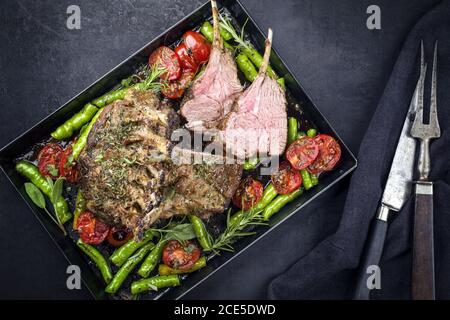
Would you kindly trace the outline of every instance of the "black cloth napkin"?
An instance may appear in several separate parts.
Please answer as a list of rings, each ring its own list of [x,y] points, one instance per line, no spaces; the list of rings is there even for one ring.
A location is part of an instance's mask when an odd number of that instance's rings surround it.
[[[419,76],[420,40],[424,40],[428,71],[425,97],[429,98],[432,60],[434,42],[438,39],[437,105],[442,136],[431,143],[431,170],[430,179],[435,182],[434,207],[434,226],[436,293],[436,299],[450,299],[450,141],[450,59],[450,1],[443,1],[422,17],[409,34],[393,70],[392,74],[362,142],[358,155],[359,165],[352,177],[341,221],[337,231],[319,244],[308,254],[301,258],[284,273],[275,278],[269,285],[268,297],[276,299],[348,299],[352,298],[356,283],[358,268],[370,227],[379,204],[403,123]],[[372,290],[371,299],[409,299],[411,289],[412,235],[414,204],[412,195],[400,213],[392,213],[380,267],[381,271],[381,290]],[[425,109],[428,110],[428,99],[426,99]]]

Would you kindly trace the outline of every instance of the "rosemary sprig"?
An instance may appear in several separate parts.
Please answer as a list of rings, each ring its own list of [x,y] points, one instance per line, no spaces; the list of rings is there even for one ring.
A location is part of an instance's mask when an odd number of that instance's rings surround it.
[[[211,250],[218,254],[220,250],[233,252],[234,250],[232,244],[238,237],[242,237],[252,235],[257,232],[247,232],[243,231],[246,227],[253,225],[265,225],[266,223],[262,222],[263,218],[261,214],[262,210],[255,210],[251,209],[243,215],[234,223],[230,225],[230,216],[231,208],[227,214],[227,226],[223,233],[216,239],[214,240],[212,245]]]
[[[249,50],[253,49],[250,43],[244,39],[244,30],[246,25],[248,21],[248,18],[241,29],[241,31],[239,35],[231,23],[231,21],[224,17],[220,14],[219,16],[220,20],[220,25],[221,27],[232,35],[233,39],[238,45],[240,47],[241,47],[245,48]]]
[[[167,82],[160,79],[160,81],[154,81],[157,79],[167,70],[164,68],[150,68],[149,72],[147,76],[143,81],[143,85],[145,86],[146,90],[160,91],[162,89],[167,86]]]

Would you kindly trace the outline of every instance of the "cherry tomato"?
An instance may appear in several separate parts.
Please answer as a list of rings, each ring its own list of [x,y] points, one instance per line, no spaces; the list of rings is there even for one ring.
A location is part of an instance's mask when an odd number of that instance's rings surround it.
[[[180,79],[176,81],[167,83],[167,86],[165,86],[161,89],[161,93],[166,97],[170,99],[177,99],[181,97],[184,93],[185,91],[190,85],[195,76],[195,70],[184,70],[182,75]]]
[[[119,227],[113,226],[115,227],[110,228],[107,238],[108,243],[115,247],[120,247],[133,237],[133,233],[128,229],[124,227]]]
[[[178,55],[182,69],[187,70],[196,70],[198,69],[198,65],[195,61],[193,57],[193,55],[190,49],[188,49],[184,43],[182,43],[176,47],[174,51]]]
[[[307,136],[304,136],[290,144],[286,152],[286,157],[294,169],[301,170],[306,168],[313,163],[318,156],[319,152],[319,148],[314,139]]]
[[[208,61],[211,49],[211,45],[200,33],[193,31],[187,31],[182,37],[185,45],[187,49],[191,51],[195,62],[198,64],[204,63]]]
[[[308,171],[314,174],[317,174],[324,171],[328,171],[332,170],[341,157],[341,149],[337,141],[332,137],[328,135],[324,134],[318,134],[314,139],[319,149],[319,155],[312,164],[308,166]]]
[[[170,48],[165,46],[161,46],[152,53],[149,58],[149,63],[150,67],[155,68],[161,68],[166,70],[160,77],[161,79],[166,80],[173,81],[179,79],[181,75],[181,71],[180,62],[178,57],[176,53]]]
[[[301,174],[297,171],[293,170],[291,166],[288,162],[284,161],[279,166],[278,171],[271,175],[271,180],[273,185],[278,194],[288,194],[296,190],[300,187],[302,183],[302,179]]]
[[[41,149],[39,153],[37,158],[38,162],[38,167],[39,171],[42,175],[47,176],[53,179],[57,179],[59,176],[59,166],[61,155],[63,151],[62,147],[55,143],[49,143]]]
[[[198,245],[191,241],[187,241],[183,244],[176,240],[170,240],[165,246],[163,250],[162,257],[163,263],[172,268],[182,270],[186,270],[192,267],[196,261],[200,258],[201,251]]]
[[[108,235],[110,227],[97,219],[94,216],[90,211],[84,211],[79,215],[77,222],[77,229],[83,242],[90,244],[99,244],[105,240]]]
[[[71,163],[67,161],[70,157],[72,153],[72,148],[70,144],[61,154],[61,156],[59,164],[59,175],[64,177],[71,183],[75,183],[79,180],[80,174],[76,163]]]
[[[248,210],[259,202],[262,197],[264,187],[262,183],[253,179],[250,175],[242,181],[233,198],[233,203],[235,206],[244,210]]]

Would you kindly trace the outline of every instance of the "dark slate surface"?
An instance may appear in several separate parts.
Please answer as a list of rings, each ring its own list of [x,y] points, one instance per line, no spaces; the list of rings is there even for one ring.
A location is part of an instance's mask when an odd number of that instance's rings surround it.
[[[77,1],[82,11],[82,30],[70,30],[66,28],[66,8],[74,1],[17,1],[7,0],[0,3],[0,91],[1,111],[0,146],[4,145],[58,107],[143,45],[204,2],[195,0],[179,0]],[[382,31],[368,31],[365,25],[367,6],[374,2],[361,0],[329,1],[321,0],[297,1],[243,0],[244,5],[262,28],[272,27],[274,31],[274,46],[301,81],[320,109],[355,153],[383,90],[403,41],[416,20],[438,1],[434,0],[380,0],[376,2],[382,9]],[[187,298],[265,298],[269,281],[311,250],[317,243],[337,228],[348,182],[345,181],[287,222],[193,291]],[[0,174],[0,272],[2,279],[0,298],[20,298],[81,299],[90,297],[86,289],[70,291],[65,287],[67,263],[4,176]]]

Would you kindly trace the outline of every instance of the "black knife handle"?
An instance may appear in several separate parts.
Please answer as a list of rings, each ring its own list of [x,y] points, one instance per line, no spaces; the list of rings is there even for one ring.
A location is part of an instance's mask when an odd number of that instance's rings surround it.
[[[432,182],[423,182],[421,181],[416,183],[414,227],[413,250],[412,285],[412,298],[415,300],[435,300],[434,268],[434,251],[433,228],[433,186]]]
[[[359,275],[355,294],[353,299],[360,300],[370,300],[370,290],[367,283],[368,278],[372,275],[367,273],[368,266],[374,265],[379,266],[379,262],[380,262],[386,237],[388,224],[386,220],[381,220],[379,215],[375,220],[372,226],[372,229],[370,233],[370,237],[366,246],[366,253],[364,257],[360,266],[360,271]],[[382,206],[380,209],[380,213],[383,209],[388,210],[387,208]]]

